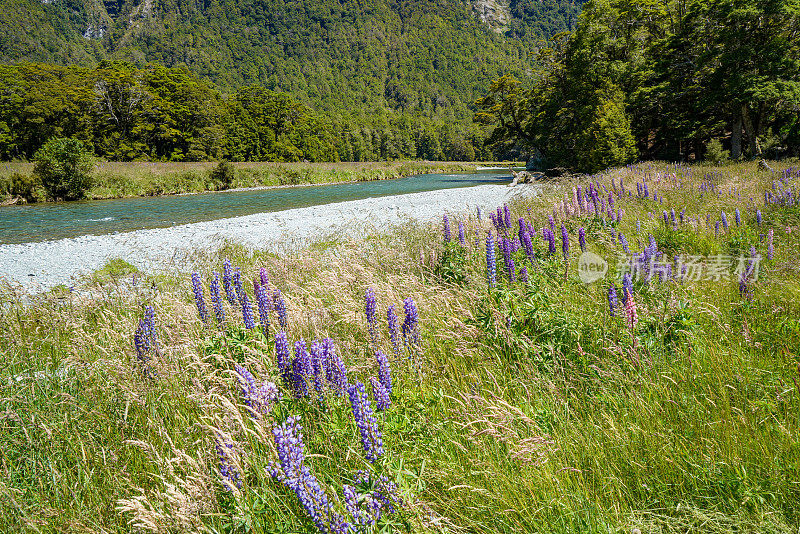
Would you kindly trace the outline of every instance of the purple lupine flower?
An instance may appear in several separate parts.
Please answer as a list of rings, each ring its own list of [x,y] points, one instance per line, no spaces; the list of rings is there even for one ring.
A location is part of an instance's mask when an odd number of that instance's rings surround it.
[[[625,253],[625,254],[630,255],[631,253],[628,243],[624,235],[620,232],[618,235],[619,241],[622,246]]]
[[[339,395],[343,395],[348,386],[347,371],[345,364],[336,351],[333,339],[327,338],[323,340],[323,355],[327,362],[327,372],[329,372],[328,381],[337,393]]]
[[[491,231],[487,234],[486,245],[487,276],[487,281],[490,288],[494,288],[496,285],[496,270],[495,249],[493,237]]]
[[[307,350],[305,341],[300,340],[295,343],[294,351],[295,353],[292,363],[292,387],[294,392],[295,398],[301,398],[308,395],[308,386],[305,378],[312,376],[310,358]]]
[[[281,425],[273,428],[273,434],[279,459],[280,467],[276,466],[273,461],[266,467],[273,479],[278,480],[294,492],[317,528],[321,533],[344,534],[352,531],[351,526],[334,509],[330,499],[318,480],[304,463],[304,445],[301,425],[299,423],[299,416],[290,417]]]
[[[281,294],[280,290],[275,290],[274,297],[274,307],[278,316],[278,320],[281,330],[288,330],[288,320],[286,306]]]
[[[562,251],[565,261],[569,256],[569,238],[568,231],[562,223],[561,227],[562,247]]]
[[[681,226],[684,222],[685,214],[685,208],[683,208],[679,214],[679,218]]]
[[[724,230],[727,231],[729,227],[727,219],[727,217],[724,211],[722,211],[721,214],[721,219]]]
[[[192,284],[196,305],[201,319],[204,323],[208,324],[208,313],[204,297],[204,292],[200,276],[196,271],[192,275]]]
[[[667,226],[669,225],[668,214],[666,210],[663,210],[662,215],[665,226]]]
[[[382,434],[379,428],[363,383],[358,382],[348,387],[348,393],[355,422],[360,432],[362,445],[367,460],[373,463],[383,454],[383,445]]]
[[[451,243],[451,235],[449,218],[447,214],[443,214],[443,225],[444,243]]]
[[[482,221],[482,212],[480,207],[478,205],[477,208],[477,217],[478,221]]]
[[[277,386],[274,383],[266,381],[260,384],[256,380],[254,376],[244,367],[237,364],[235,369],[238,376],[245,404],[254,416],[258,414],[266,415],[270,412],[275,401],[279,400],[280,396]]]
[[[458,226],[458,236],[459,242],[462,247],[466,247],[465,232],[465,227],[463,221],[459,221]]]
[[[529,280],[529,276],[527,267],[522,267],[520,268],[519,273],[520,278],[524,284],[527,284]]]
[[[253,315],[253,311],[247,294],[243,292],[242,295],[241,305],[242,307],[243,320],[244,324],[247,329],[251,329],[255,328],[254,318]]]
[[[400,359],[400,337],[398,321],[395,311],[395,305],[390,305],[387,310],[387,322],[390,339],[396,359]]]
[[[756,221],[758,226],[761,226],[762,222],[762,215],[760,211],[761,210],[756,210]]]
[[[533,263],[535,260],[534,250],[529,231],[522,232],[522,243],[527,256],[530,262]]]
[[[411,347],[416,347],[420,341],[419,320],[417,308],[413,300],[410,297],[404,300],[404,305],[405,319],[402,328],[403,336],[407,345]]]
[[[290,352],[288,339],[285,331],[280,331],[275,334],[275,351],[278,368],[284,379],[288,379],[291,372],[289,367],[290,359]]]
[[[243,306],[246,295],[243,285],[241,277],[241,272],[238,267],[234,269],[232,277],[232,281],[236,294],[239,304]]]
[[[610,317],[616,317],[616,310],[618,306],[618,294],[615,286],[612,282],[609,286],[608,294],[609,310]]]
[[[223,284],[227,299],[232,306],[236,306],[238,302],[232,286],[232,269],[230,260],[226,258],[223,262]]]
[[[767,254],[767,259],[771,261],[774,256],[774,250],[773,239],[774,233],[773,229],[768,229],[768,235],[767,239],[768,243]]]
[[[321,395],[323,391],[324,383],[327,373],[326,363],[322,348],[322,344],[315,340],[311,343],[309,351],[313,376],[314,386],[317,392]]]
[[[586,234],[585,229],[584,227],[580,227],[578,231],[579,245],[581,249],[582,252],[585,252],[586,248]]]
[[[375,377],[371,377],[370,382],[372,386],[374,399],[376,403],[376,407],[378,411],[384,411],[391,406],[391,402],[390,395],[380,380],[376,379]]]
[[[376,301],[374,292],[372,288],[368,288],[365,294],[365,309],[370,337],[373,344],[377,344],[376,306]]]
[[[390,367],[388,359],[382,351],[377,350],[375,354],[377,366],[378,366],[378,378],[383,386],[390,395],[392,391],[392,385]]]
[[[719,220],[715,222],[715,237],[718,237],[719,235],[720,226],[720,222]]]
[[[215,314],[218,324],[222,325],[225,320],[225,314],[220,293],[219,276],[219,272],[214,272],[214,279],[210,284],[210,290],[211,300],[214,308]]]
[[[271,295],[271,291],[270,286],[268,275],[266,268],[261,267],[259,272],[260,284],[264,289],[267,296]],[[273,304],[272,299],[268,298],[267,301],[267,309],[270,313],[273,309]]]
[[[741,226],[741,216],[739,208],[736,208],[735,211],[735,223],[737,227],[740,226]]]
[[[516,278],[515,273],[515,265],[511,253],[511,245],[509,241],[504,238],[501,238],[501,250],[503,254],[504,260],[504,264],[506,268],[507,276],[510,283],[514,283]]]
[[[511,216],[509,206],[506,204],[504,204],[503,209],[503,213],[504,217],[503,219],[504,225],[506,229],[510,229],[511,227]]]
[[[548,251],[550,255],[556,254],[555,238],[554,233],[551,229],[547,229],[547,234],[546,238],[548,242]]]
[[[257,285],[255,289],[257,304],[262,331],[265,337],[269,337],[270,326],[269,313],[269,306],[270,300],[267,289],[264,285]]]
[[[555,228],[555,223],[554,218],[552,215],[548,215],[548,221],[551,233],[552,232],[554,232]]]
[[[217,433],[215,440],[215,446],[218,457],[220,474],[222,478],[222,483],[227,491],[232,492],[242,488],[242,479],[234,459],[234,453],[233,444],[226,440],[221,434]]]
[[[633,294],[633,287],[631,278],[630,273],[625,273],[623,277],[623,300],[627,302],[628,296]]]
[[[674,208],[671,208],[670,213],[671,221],[673,225],[676,225],[677,224],[676,215]]]

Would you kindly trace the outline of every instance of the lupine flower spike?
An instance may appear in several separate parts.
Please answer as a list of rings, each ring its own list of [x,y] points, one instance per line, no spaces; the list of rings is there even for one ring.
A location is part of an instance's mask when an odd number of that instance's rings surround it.
[[[204,293],[202,284],[199,273],[192,273],[192,284],[196,305],[201,319],[204,323],[208,324],[208,313],[204,297]]]
[[[214,279],[210,284],[210,290],[211,298],[215,313],[216,318],[219,325],[223,324],[225,320],[225,315],[222,302],[220,291],[219,276],[219,272],[214,272]]]

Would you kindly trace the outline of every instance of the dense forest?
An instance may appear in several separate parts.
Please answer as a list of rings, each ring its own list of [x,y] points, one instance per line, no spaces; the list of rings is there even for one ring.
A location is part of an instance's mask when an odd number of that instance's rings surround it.
[[[594,0],[585,4],[574,33],[553,40],[552,46],[540,50],[539,67],[531,79],[520,80],[509,74],[494,81],[488,94],[478,102],[477,121],[495,126],[489,141],[496,149],[513,148],[538,156],[545,167],[560,166],[591,172],[643,158],[661,158],[673,161],[696,160],[724,148],[733,158],[797,156],[800,151],[800,4],[795,0],[666,0]]]
[[[224,157],[236,159],[321,159],[364,160],[393,158],[470,159],[492,156],[483,146],[486,128],[472,122],[475,100],[486,93],[491,81],[509,73],[523,79],[532,70],[537,50],[550,36],[573,28],[583,0],[516,0],[505,2],[441,0],[382,0],[366,3],[355,0],[291,0],[284,2],[256,0],[51,0],[9,0],[0,5],[0,61],[9,65],[3,72],[0,156],[27,158],[50,134],[74,135],[90,143],[99,156],[117,159],[160,159],[187,160]],[[113,90],[128,91],[136,105],[129,118],[112,117]]]

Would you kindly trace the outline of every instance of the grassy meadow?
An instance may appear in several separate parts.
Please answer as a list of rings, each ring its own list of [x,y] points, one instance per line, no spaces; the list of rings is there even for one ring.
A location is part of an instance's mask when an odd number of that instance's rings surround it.
[[[379,180],[398,178],[416,174],[461,172],[474,170],[476,163],[413,161],[392,161],[388,162],[338,163],[290,163],[253,162],[233,163],[234,173],[231,188],[322,184]],[[93,183],[85,197],[89,199],[104,199],[189,193],[197,193],[216,190],[219,186],[210,175],[217,162],[97,162],[93,176]],[[14,174],[29,178],[33,173],[33,162],[5,162],[0,164],[0,199],[9,197],[9,186]],[[44,201],[46,196],[40,186],[38,191],[33,192],[33,200]]]
[[[800,225],[796,193],[799,170],[777,162],[772,174],[749,162],[718,167],[646,163],[547,185],[543,195],[514,203],[496,214],[450,213],[448,242],[443,224],[409,224],[363,240],[319,243],[295,254],[278,256],[229,245],[202,259],[193,288],[192,274],[142,274],[115,262],[74,293],[64,289],[27,297],[11,286],[0,293],[0,351],[4,355],[0,383],[0,532],[194,532],[701,533],[796,533],[800,524],[800,285],[796,255]],[[582,235],[587,250],[609,261],[607,277],[588,284],[579,279]],[[640,258],[629,280],[617,270],[623,258]],[[386,364],[375,352],[386,354],[391,380],[390,406],[386,407]],[[230,260],[230,296],[226,290],[225,259]],[[219,323],[213,290],[225,319]],[[301,437],[291,417],[300,416]]]

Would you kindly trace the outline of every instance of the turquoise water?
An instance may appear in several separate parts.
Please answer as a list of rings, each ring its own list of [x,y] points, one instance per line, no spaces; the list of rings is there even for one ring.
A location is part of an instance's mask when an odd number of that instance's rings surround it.
[[[488,184],[508,184],[511,179],[509,171],[479,171],[471,174],[427,174],[398,179],[322,186],[299,187],[155,197],[40,204],[0,207],[0,244],[23,243],[58,239],[90,234],[99,235],[143,229],[171,227],[177,225],[352,200]]]

